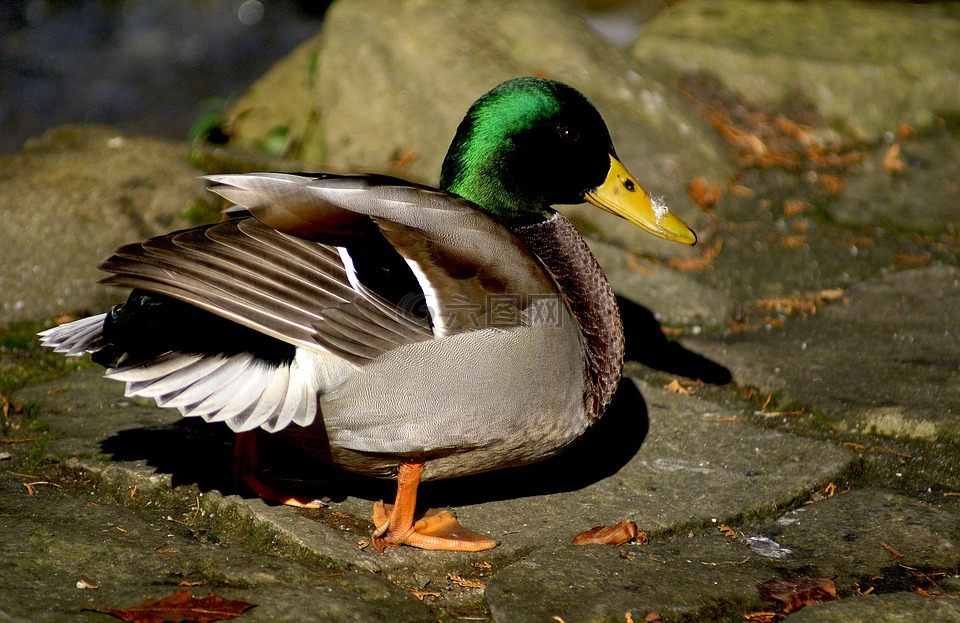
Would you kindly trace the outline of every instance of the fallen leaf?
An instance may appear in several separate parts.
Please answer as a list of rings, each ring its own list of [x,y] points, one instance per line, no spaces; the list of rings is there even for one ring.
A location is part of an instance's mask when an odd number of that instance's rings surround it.
[[[835,582],[831,578],[811,577],[799,577],[801,578],[786,579],[776,578],[760,584],[759,589],[760,595],[764,600],[782,603],[782,611],[786,614],[794,612],[810,604],[835,600],[837,596]]]
[[[784,216],[791,217],[796,216],[815,210],[815,206],[812,204],[804,201],[794,200],[788,200],[783,205]]]
[[[779,244],[784,247],[790,249],[802,249],[806,243],[806,237],[802,235],[785,235],[779,237]]]
[[[919,587],[915,587],[915,591],[920,595],[924,597],[933,598],[958,599],[960,596],[948,594],[944,593],[939,587],[932,591],[925,590],[924,588],[917,586]]]
[[[415,589],[407,589],[408,591],[421,601],[424,601],[424,597],[432,597],[436,599],[442,599],[442,595],[437,592],[417,590]]]
[[[644,615],[643,622],[646,623],[662,623],[662,619],[657,611],[649,611]]]
[[[687,258],[672,257],[667,260],[667,265],[677,270],[692,272],[696,272],[701,271],[707,268],[712,268],[712,262],[719,254],[722,247],[722,239],[718,238],[709,246],[703,248],[699,257]]]
[[[901,157],[901,148],[899,143],[894,143],[888,147],[882,160],[882,167],[887,173],[896,174],[902,173],[904,169],[904,163]]]
[[[916,266],[917,265],[923,265],[929,263],[932,259],[928,256],[918,256],[906,254],[895,254],[895,260],[903,264]]]
[[[455,585],[468,588],[484,589],[486,585],[485,582],[465,578],[452,572],[447,574],[447,578]]]
[[[912,127],[904,123],[899,123],[897,129],[897,135],[901,140],[906,139],[913,138],[916,134],[916,130]]]
[[[492,568],[492,564],[486,561],[475,561],[470,563],[471,566],[475,568],[484,570],[488,570]]]
[[[837,175],[817,175],[817,182],[827,195],[832,197],[840,194],[844,188],[847,180]]]
[[[148,598],[136,605],[128,608],[105,610],[105,612],[130,623],[179,623],[187,621],[198,623],[209,623],[233,619],[255,605],[240,601],[228,600],[213,594],[197,599],[190,591],[180,590],[162,599],[154,599]]]
[[[96,590],[100,588],[100,584],[94,584],[83,578],[80,578],[76,583],[76,588],[84,590]]]
[[[639,531],[635,522],[631,520],[623,520],[613,526],[597,526],[577,535],[572,539],[572,544],[578,546],[591,544],[610,545],[622,545],[635,539],[643,543],[646,539],[646,533]]]
[[[694,202],[698,204],[702,209],[707,210],[714,206],[721,199],[723,194],[722,186],[715,184],[710,185],[706,178],[701,176],[693,179],[688,182],[687,189],[688,194]]]
[[[666,390],[675,393],[683,395],[693,395],[695,392],[682,386],[680,382],[676,379],[673,379],[671,382],[663,387]]]
[[[782,615],[774,612],[755,612],[744,614],[744,619],[749,623],[776,623],[784,618]]]
[[[882,548],[892,555],[894,560],[898,559],[903,557],[903,554],[885,542],[881,542],[880,544]]]
[[[718,528],[721,533],[727,538],[734,539],[739,538],[736,530],[727,525],[720,525]]]

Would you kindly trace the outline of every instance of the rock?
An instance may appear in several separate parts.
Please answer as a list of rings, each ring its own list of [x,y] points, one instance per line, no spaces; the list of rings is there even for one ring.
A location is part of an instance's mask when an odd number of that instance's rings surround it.
[[[768,102],[778,109],[800,98],[813,103],[818,112],[834,127],[876,139],[902,122],[920,129],[932,128],[939,117],[955,117],[960,111],[960,102],[954,95],[960,91],[960,11],[956,6],[942,4],[919,6],[905,3],[837,2],[822,4],[784,0],[691,0],[673,5],[644,26],[632,50],[635,58],[668,74],[705,71],[716,75],[750,100]]]
[[[125,136],[105,126],[63,126],[27,143],[21,155],[0,156],[0,264],[5,268],[0,274],[0,289],[3,293],[0,322],[45,318],[68,312],[101,310],[120,299],[120,292],[94,285],[103,275],[95,267],[120,245],[190,225],[189,213],[202,200],[204,184],[196,178],[200,172],[185,163],[186,147],[158,139]]]
[[[722,338],[692,338],[685,343],[730,368],[737,382],[770,390],[783,390],[783,400],[797,400],[821,410],[833,428],[909,439],[951,441],[960,439],[960,424],[956,418],[960,404],[960,385],[955,381],[960,340],[960,268],[933,265],[927,268],[908,270],[858,284],[847,291],[848,302],[830,305],[805,321],[790,321],[783,329],[769,333],[757,332]],[[857,374],[851,374],[850,366],[856,364]]]
[[[326,160],[322,140],[317,136],[320,104],[318,66],[322,37],[317,35],[303,42],[250,86],[227,112],[223,130],[231,137],[231,145],[249,150],[265,151],[276,156],[294,155],[299,159],[309,162],[322,162]]]
[[[933,135],[887,144],[873,151],[848,183],[839,198],[827,206],[828,215],[840,223],[855,226],[878,226],[898,230],[907,229],[928,233],[941,233],[957,225],[957,208],[960,192],[956,180],[960,179],[960,136],[952,132],[941,132]],[[883,164],[891,149],[898,150],[902,171],[888,171]]]
[[[960,623],[960,605],[954,599],[939,599],[923,597],[915,593],[893,593],[882,595],[873,594],[809,606],[789,617],[790,623],[927,623],[935,621],[939,623]]]
[[[152,521],[118,505],[90,504],[90,495],[76,496],[49,487],[31,497],[23,494],[23,488],[8,481],[0,490],[4,511],[0,524],[5,536],[0,543],[0,557],[5,563],[0,575],[0,621],[56,622],[91,617],[88,611],[131,607],[147,598],[163,598],[182,588],[180,582],[196,583],[183,588],[199,598],[211,594],[256,605],[243,614],[242,621],[259,622],[303,621],[307,613],[323,621],[380,621],[429,622],[437,620],[428,607],[402,588],[369,573],[347,572],[324,558],[297,560],[197,540],[184,525],[157,517]],[[83,590],[77,584],[83,580],[94,588]]]
[[[254,86],[242,110],[278,111],[269,121],[259,117],[249,130],[237,110],[231,130],[236,139],[247,145],[263,140],[262,129],[286,125],[306,129],[313,107],[300,111],[299,120],[292,120],[285,103],[315,97],[304,93],[303,68],[312,68],[307,50],[318,49],[315,75],[320,109],[317,136],[291,137],[302,142],[301,153],[336,168],[388,171],[429,183],[436,183],[443,157],[459,123],[472,101],[506,78],[540,73],[569,83],[584,92],[604,115],[622,159],[652,194],[664,194],[682,217],[697,222],[698,212],[686,196],[686,182],[697,175],[723,181],[732,170],[714,134],[675,94],[641,74],[635,64],[624,54],[592,33],[567,5],[543,1],[505,4],[491,0],[443,2],[437,1],[397,3],[386,13],[381,4],[367,0],[344,0],[331,6],[317,40],[304,44],[297,53],[268,75],[269,84]],[[272,76],[287,75],[287,96]],[[629,234],[641,242],[645,235],[638,230]]]
[[[507,567],[494,576],[485,591],[492,616],[498,623],[557,620],[589,622],[633,620],[640,623],[648,612],[657,612],[664,620],[727,621],[721,614],[731,609],[746,612],[764,609],[756,585],[769,578],[773,571],[763,564],[749,564],[749,555],[736,543],[714,531],[709,534],[646,545],[561,547],[538,552]]]
[[[800,553],[804,561],[813,559],[813,567],[806,574],[837,578],[838,589],[852,590],[854,582],[860,582],[863,588],[883,581],[885,575],[903,576],[904,567],[918,569],[954,569],[960,562],[960,541],[957,537],[960,521],[956,513],[891,492],[879,490],[854,490],[790,511],[761,530],[783,546]]]

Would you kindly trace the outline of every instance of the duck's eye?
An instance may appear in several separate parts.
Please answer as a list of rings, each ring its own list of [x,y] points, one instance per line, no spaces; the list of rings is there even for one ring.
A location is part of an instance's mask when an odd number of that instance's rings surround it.
[[[566,126],[564,126],[559,128],[558,132],[561,139],[565,142],[572,142],[576,141],[579,137],[576,129]]]

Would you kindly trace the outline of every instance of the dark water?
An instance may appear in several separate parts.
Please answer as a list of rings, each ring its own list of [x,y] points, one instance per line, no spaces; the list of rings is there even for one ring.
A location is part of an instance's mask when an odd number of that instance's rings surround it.
[[[296,45],[318,31],[327,2],[295,2],[291,0],[5,0],[0,3],[0,153],[17,152],[25,139],[57,125],[72,122],[111,124],[126,132],[184,139],[209,99],[236,95]]]

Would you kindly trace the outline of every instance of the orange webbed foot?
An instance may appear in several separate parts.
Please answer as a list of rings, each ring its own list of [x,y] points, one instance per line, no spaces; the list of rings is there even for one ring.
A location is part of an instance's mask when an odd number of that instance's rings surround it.
[[[373,511],[373,520],[376,527],[372,537],[372,544],[382,554],[387,547],[406,545],[428,550],[476,552],[496,547],[497,542],[483,535],[463,527],[449,511],[429,510],[419,521],[413,522],[417,490],[424,463],[405,462],[400,464],[397,480],[398,484],[396,502],[392,505],[376,502]]]
[[[373,519],[376,529],[371,543],[382,554],[387,547],[406,545],[427,550],[477,552],[493,548],[498,542],[462,526],[451,511],[430,509],[418,520],[407,526],[403,526],[403,522],[393,523],[392,519],[395,506],[378,502],[374,504]]]

